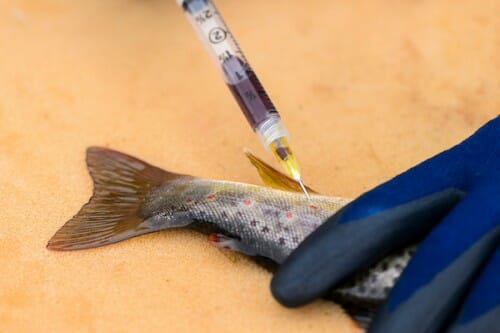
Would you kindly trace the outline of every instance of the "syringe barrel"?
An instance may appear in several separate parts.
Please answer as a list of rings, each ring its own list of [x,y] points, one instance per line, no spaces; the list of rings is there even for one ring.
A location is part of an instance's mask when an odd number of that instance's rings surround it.
[[[217,9],[214,3],[210,0],[178,0],[189,20],[212,59],[217,64],[219,69],[226,58],[232,56],[237,56],[242,59],[245,63],[247,62],[242,52]]]
[[[249,124],[259,136],[265,147],[268,148],[271,143],[280,137],[288,137],[288,134],[281,121],[277,111],[260,82],[215,6],[211,0],[178,0],[195,30],[220,72],[233,95],[237,101]]]

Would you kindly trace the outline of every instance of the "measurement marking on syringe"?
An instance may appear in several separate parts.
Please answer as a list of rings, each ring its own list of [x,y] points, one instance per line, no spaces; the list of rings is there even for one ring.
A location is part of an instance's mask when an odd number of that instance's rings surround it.
[[[199,23],[201,24],[205,23],[205,21],[213,17],[213,15],[209,8],[208,10],[204,10],[201,14],[195,16],[195,20]]]
[[[213,44],[217,44],[225,40],[227,36],[227,32],[223,29],[219,27],[215,27],[210,30],[208,35],[209,39],[209,41]]]

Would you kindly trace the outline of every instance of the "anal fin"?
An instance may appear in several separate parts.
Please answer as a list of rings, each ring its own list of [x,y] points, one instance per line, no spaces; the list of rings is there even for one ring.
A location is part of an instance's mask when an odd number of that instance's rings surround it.
[[[209,235],[209,240],[212,245],[219,248],[229,249],[238,252],[251,256],[255,256],[257,255],[255,251],[251,249],[240,241],[236,239],[222,234],[217,233],[213,233]]]

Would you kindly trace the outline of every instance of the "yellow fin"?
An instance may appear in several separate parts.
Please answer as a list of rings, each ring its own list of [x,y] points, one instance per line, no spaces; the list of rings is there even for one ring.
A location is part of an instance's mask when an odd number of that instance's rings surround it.
[[[252,164],[257,170],[261,178],[266,185],[272,188],[288,191],[297,192],[302,192],[300,185],[293,179],[275,169],[254,155],[248,150],[243,151],[247,157]],[[309,193],[318,193],[307,186],[305,186]]]

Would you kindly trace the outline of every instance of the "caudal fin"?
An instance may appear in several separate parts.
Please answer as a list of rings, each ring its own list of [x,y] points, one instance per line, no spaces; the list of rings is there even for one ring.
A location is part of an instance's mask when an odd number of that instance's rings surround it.
[[[140,208],[148,192],[154,187],[166,182],[184,176],[165,171],[133,157],[110,149],[90,146],[87,150],[87,156],[86,160],[89,171],[94,183],[94,191],[90,201],[81,208],[77,215],[64,224],[48,242],[47,247],[52,250],[75,250],[95,247],[114,243],[128,238],[155,231],[149,226],[141,224],[146,217],[141,215]]]

